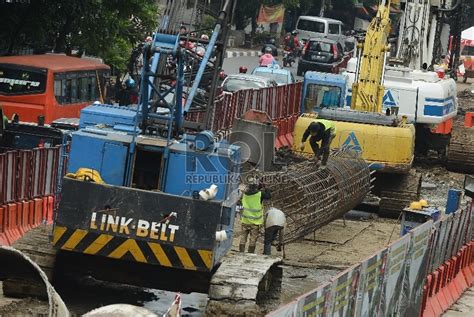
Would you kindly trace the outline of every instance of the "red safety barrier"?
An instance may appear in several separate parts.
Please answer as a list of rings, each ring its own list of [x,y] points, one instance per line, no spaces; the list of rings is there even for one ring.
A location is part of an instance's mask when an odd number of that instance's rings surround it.
[[[0,206],[0,245],[8,245],[10,244],[6,235],[5,236],[6,222],[6,217],[5,206]]]
[[[43,199],[41,198],[35,198],[34,201],[34,221],[33,225],[36,226],[41,223],[41,222],[43,215]]]
[[[50,224],[53,222],[53,218],[54,206],[55,206],[54,203],[55,203],[54,198],[53,196],[49,196],[47,197],[48,205],[48,210],[45,220],[46,218],[47,223]]]
[[[226,93],[220,98],[215,103],[214,115],[211,121],[211,129],[216,132],[230,130],[234,123],[235,118],[239,118],[252,109],[266,112],[272,121],[272,124],[278,128],[276,143],[277,148],[284,146],[292,147],[292,135],[296,121],[300,113],[300,105],[302,82],[276,87],[269,87],[256,90],[241,90],[231,93]],[[194,112],[196,113],[186,115],[186,119],[190,121],[200,122],[204,117],[202,113]]]
[[[464,123],[465,127],[474,127],[474,112],[466,112],[465,116],[465,120]]]
[[[452,130],[453,123],[453,119],[451,118],[437,125],[435,129],[432,130],[433,133],[438,134],[450,134]]]

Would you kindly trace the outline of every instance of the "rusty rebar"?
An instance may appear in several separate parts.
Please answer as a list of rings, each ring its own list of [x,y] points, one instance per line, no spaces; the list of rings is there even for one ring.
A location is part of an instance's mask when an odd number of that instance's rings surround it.
[[[272,194],[270,205],[282,210],[286,214],[287,222],[284,238],[285,243],[291,242],[300,239],[332,221],[341,217],[361,202],[370,190],[371,184],[370,170],[366,162],[353,153],[345,151],[337,151],[332,153],[325,169],[318,168],[314,161],[306,161],[289,166],[286,170],[265,174],[266,183]]]

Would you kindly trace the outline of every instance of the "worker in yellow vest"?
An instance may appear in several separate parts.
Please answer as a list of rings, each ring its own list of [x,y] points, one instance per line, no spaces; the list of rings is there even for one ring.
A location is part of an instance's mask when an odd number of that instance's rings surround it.
[[[242,197],[242,204],[241,223],[242,233],[239,248],[239,252],[244,252],[248,237],[249,239],[248,253],[255,253],[256,244],[259,233],[259,228],[264,224],[263,209],[262,201],[265,199],[270,199],[271,197],[269,190],[264,188],[264,186],[259,184],[258,180],[253,178],[249,180],[247,188]]]
[[[305,143],[308,137],[311,136],[309,142],[318,162],[322,155],[322,166],[326,166],[327,161],[329,156],[330,148],[331,143],[335,136],[336,132],[336,128],[334,122],[328,120],[320,119],[316,119],[312,122],[311,122],[303,134],[300,146],[300,150],[303,151],[305,147]],[[317,143],[321,141],[321,148]]]

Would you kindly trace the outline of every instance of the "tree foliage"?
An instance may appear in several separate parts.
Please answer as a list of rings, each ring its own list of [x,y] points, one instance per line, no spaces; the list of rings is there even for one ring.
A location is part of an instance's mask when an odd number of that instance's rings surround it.
[[[103,58],[105,62],[119,69],[124,69],[132,47],[155,29],[157,18],[157,9],[155,0],[45,0],[31,0],[30,4],[12,3],[5,3],[0,6],[0,43],[4,43],[6,54],[12,53],[15,49],[28,46],[38,50],[45,50],[70,54],[75,50],[80,54],[84,53]]]

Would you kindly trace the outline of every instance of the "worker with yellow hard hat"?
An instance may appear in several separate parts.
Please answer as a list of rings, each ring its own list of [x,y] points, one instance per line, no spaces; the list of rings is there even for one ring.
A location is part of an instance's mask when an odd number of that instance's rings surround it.
[[[311,136],[309,142],[318,162],[322,155],[322,166],[326,165],[329,155],[330,149],[330,145],[335,136],[336,132],[336,128],[334,122],[328,120],[320,119],[316,119],[310,123],[307,128],[303,134],[300,146],[301,151],[304,151],[305,143],[308,137]],[[317,143],[321,141],[321,148]]]

